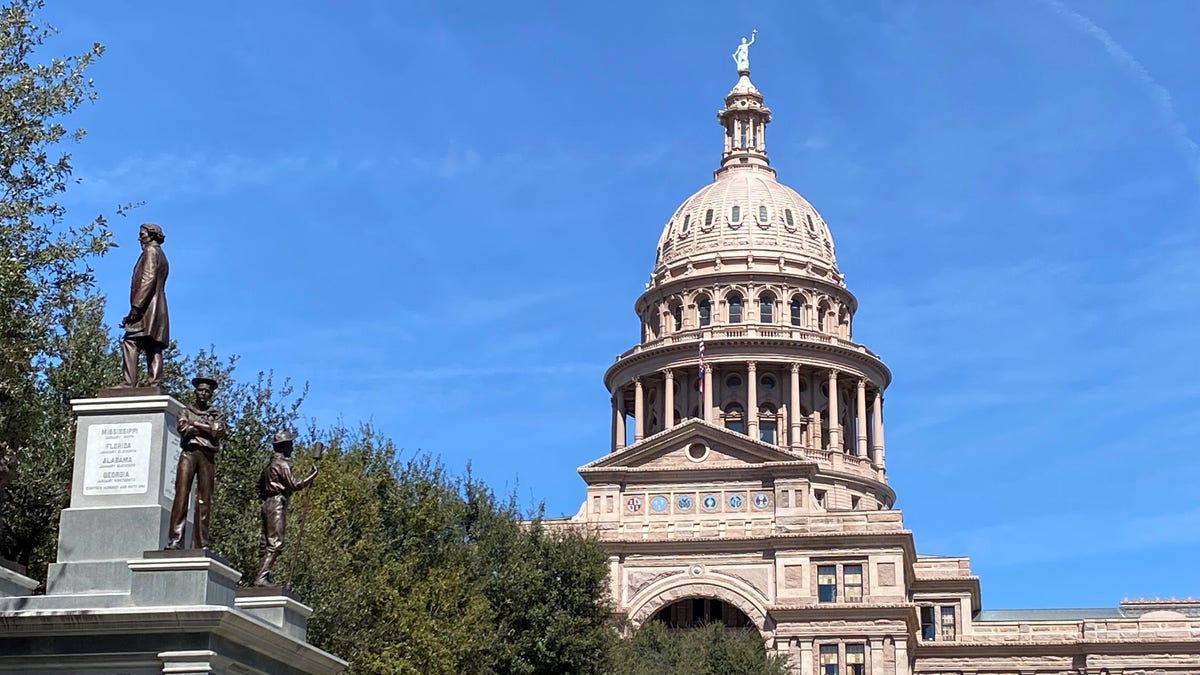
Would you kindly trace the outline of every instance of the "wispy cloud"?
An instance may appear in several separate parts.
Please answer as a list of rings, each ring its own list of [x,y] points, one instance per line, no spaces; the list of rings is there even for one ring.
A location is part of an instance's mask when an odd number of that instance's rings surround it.
[[[1191,137],[1177,110],[1173,96],[1149,71],[1145,66],[1126,49],[1106,30],[1085,16],[1073,10],[1058,0],[1041,0],[1057,15],[1079,30],[1094,38],[1101,43],[1108,54],[1122,67],[1131,73],[1150,94],[1166,123],[1176,144],[1185,155],[1191,166],[1196,182],[1200,185],[1200,146]]]

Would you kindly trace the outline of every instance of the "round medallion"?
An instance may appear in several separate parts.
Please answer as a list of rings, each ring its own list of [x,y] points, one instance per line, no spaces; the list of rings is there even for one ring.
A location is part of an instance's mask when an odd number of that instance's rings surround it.
[[[652,498],[650,503],[651,509],[655,512],[664,512],[667,508],[668,502],[665,496],[658,495]]]
[[[633,496],[627,499],[626,503],[626,507],[629,512],[635,513],[640,511],[642,506],[642,501],[640,497]]]
[[[685,495],[678,497],[676,504],[678,510],[683,511],[689,511],[692,507],[692,497]]]
[[[702,507],[707,511],[712,511],[716,509],[718,504],[717,498],[713,495],[706,495],[702,500]]]
[[[739,494],[734,494],[729,496],[728,500],[728,504],[731,509],[740,509],[744,502],[743,497]]]
[[[761,510],[767,508],[770,503],[770,498],[768,494],[764,492],[759,492],[754,495],[753,502],[755,508]]]

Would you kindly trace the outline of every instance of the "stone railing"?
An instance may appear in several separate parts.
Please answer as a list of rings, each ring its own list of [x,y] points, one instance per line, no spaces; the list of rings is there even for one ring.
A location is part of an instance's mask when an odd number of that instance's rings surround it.
[[[763,338],[792,340],[828,344],[864,354],[876,358],[880,358],[874,352],[861,345],[834,335],[797,327],[756,324],[751,323],[734,326],[714,326],[677,332],[636,345],[617,356],[617,360],[645,351],[667,345],[698,342],[702,339],[709,341],[725,339]]]

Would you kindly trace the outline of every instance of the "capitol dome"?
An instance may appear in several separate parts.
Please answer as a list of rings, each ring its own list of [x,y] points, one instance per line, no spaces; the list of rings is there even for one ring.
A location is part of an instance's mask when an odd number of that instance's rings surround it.
[[[665,265],[705,252],[761,252],[764,258],[780,254],[805,258],[836,270],[833,242],[828,227],[817,211],[794,190],[778,182],[771,173],[748,167],[722,171],[712,183],[702,188],[682,203],[665,226],[659,244],[658,263]]]
[[[778,182],[767,157],[765,132],[772,115],[746,71],[739,73],[739,80],[725,98],[725,107],[716,115],[724,130],[724,148],[720,166],[714,173],[714,181],[696,192],[679,206],[664,227],[659,240],[651,287],[683,277],[728,271],[730,265],[750,270],[774,263],[779,270],[817,278],[841,286],[843,278],[837,268],[833,241],[827,224],[811,204],[792,189]]]

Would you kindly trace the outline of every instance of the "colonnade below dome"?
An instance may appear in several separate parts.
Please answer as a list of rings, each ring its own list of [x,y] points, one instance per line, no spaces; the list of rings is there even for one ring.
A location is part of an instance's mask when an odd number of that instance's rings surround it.
[[[885,454],[881,389],[864,377],[795,362],[755,361],[711,363],[702,368],[695,366],[674,367],[637,377],[615,389],[612,398],[612,452],[676,425],[689,417],[701,419],[770,444],[800,452],[805,450],[839,452],[869,460],[875,468],[885,468]]]

